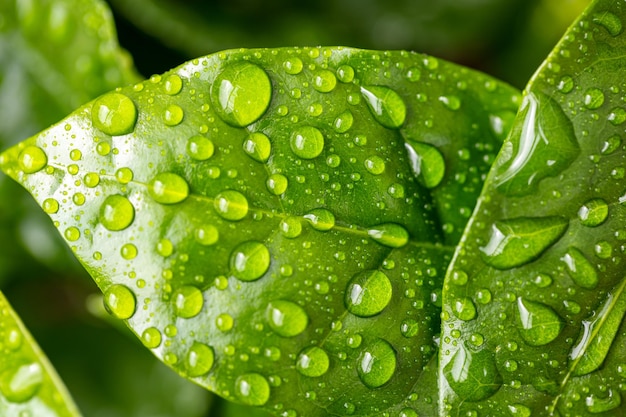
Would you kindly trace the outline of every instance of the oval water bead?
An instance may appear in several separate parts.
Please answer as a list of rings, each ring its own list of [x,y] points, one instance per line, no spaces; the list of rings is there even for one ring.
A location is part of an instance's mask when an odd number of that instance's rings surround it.
[[[136,308],[136,301],[135,296],[129,288],[121,284],[113,284],[104,291],[104,304],[108,311],[115,317],[119,319],[128,319],[134,315]]]
[[[297,57],[290,57],[290,58],[284,61],[283,63],[283,67],[288,74],[295,75],[300,73],[303,69],[303,63],[301,59]]]
[[[312,85],[314,89],[320,92],[325,93],[332,91],[335,87],[337,83],[337,79],[334,73],[328,70],[323,69],[317,72],[314,76]]]
[[[502,377],[499,372],[493,354],[487,349],[483,349],[479,351],[475,352],[460,344],[458,348],[448,363],[444,366],[443,373],[449,384],[456,394],[465,401],[472,402],[476,402],[489,398],[498,391],[502,384]]]
[[[387,276],[382,272],[377,270],[361,271],[353,276],[348,284],[346,291],[344,300],[347,310],[354,315],[361,317],[370,317],[380,313],[387,307],[391,300],[393,292],[391,282]]]
[[[218,315],[215,321],[216,326],[220,331],[225,332],[231,331],[234,325],[234,320],[232,316],[226,313],[221,313],[223,314]]]
[[[204,299],[202,291],[196,287],[188,285],[186,285],[177,289],[172,296],[172,300],[174,304],[174,309],[177,316],[184,318],[190,318],[199,314],[204,304]]]
[[[130,183],[133,179],[134,175],[133,171],[129,168],[125,167],[118,169],[115,174],[115,176],[118,182],[122,184],[126,184]]]
[[[184,201],[189,195],[189,186],[186,180],[177,174],[170,172],[164,172],[156,175],[150,182],[148,186],[148,192],[151,198],[155,201],[162,204],[175,204]]]
[[[163,114],[163,120],[166,125],[171,127],[176,126],[181,123],[184,117],[184,113],[183,109],[179,106],[175,104],[170,104],[165,110]]]
[[[92,121],[94,126],[102,132],[108,135],[117,136],[131,133],[134,129],[137,118],[137,109],[134,103],[130,98],[123,94],[114,92],[106,94],[95,100],[92,106]]]
[[[128,199],[128,198],[122,195],[115,194],[107,197],[100,207],[99,214],[99,221],[105,228],[111,231],[120,231],[125,229],[131,225],[134,219],[135,211],[133,204]]]
[[[618,16],[612,13],[607,11],[603,11],[603,12],[592,15],[592,21],[597,24],[603,27],[613,37],[617,36],[621,33],[623,28],[621,20]]]
[[[354,120],[352,113],[348,110],[337,116],[333,123],[334,130],[338,133],[344,133],[348,131],[352,127]]]
[[[204,161],[212,157],[214,153],[215,149],[213,142],[209,139],[203,136],[199,135],[195,135],[188,139],[186,149],[189,156],[193,159],[199,161]]]
[[[47,164],[47,155],[40,147],[31,145],[24,148],[19,154],[18,159],[18,163],[20,168],[23,172],[27,174],[31,174],[39,171],[44,168]]]
[[[532,301],[526,300],[521,297],[517,298],[517,305],[518,313],[516,317],[516,321],[519,333],[523,340],[528,344],[532,346],[541,346],[549,343],[557,338],[563,327],[562,320],[552,308],[544,304]]]
[[[320,130],[311,126],[302,126],[295,129],[290,138],[290,147],[295,155],[303,159],[311,159],[315,158],[321,154],[324,148],[324,137]]]
[[[175,95],[179,93],[182,89],[183,83],[181,77],[176,74],[171,74],[166,76],[163,84],[163,89],[166,94],[171,95]]]
[[[266,186],[271,193],[275,195],[279,195],[283,194],[287,190],[288,184],[288,178],[281,174],[273,174],[268,177],[266,182]]]
[[[195,240],[200,244],[206,246],[214,245],[219,239],[219,232],[217,228],[212,225],[208,224],[206,225],[202,225],[195,229],[194,236]]]
[[[214,200],[214,207],[218,215],[226,220],[235,221],[243,219],[248,213],[249,206],[248,205],[248,201],[244,195],[237,191],[233,190],[225,190],[217,195]]]
[[[309,377],[318,377],[323,375],[328,371],[330,364],[330,360],[326,351],[316,346],[310,346],[312,347],[305,348],[298,356],[296,363],[296,368],[300,374]]]
[[[266,310],[266,318],[271,329],[277,334],[284,337],[293,337],[302,333],[308,325],[309,319],[307,314],[302,307],[292,302],[284,300],[277,300],[269,303]]]
[[[364,165],[367,171],[374,175],[379,175],[384,172],[386,167],[385,162],[382,158],[376,155],[372,155],[364,161]]]
[[[247,373],[239,376],[235,382],[235,397],[243,404],[253,406],[262,406],[270,399],[270,386],[266,378],[257,373]]]
[[[394,248],[399,248],[405,246],[409,241],[409,234],[406,228],[396,223],[384,223],[370,228],[367,232],[369,237],[375,241],[383,245]]]
[[[52,198],[48,198],[42,203],[42,208],[46,213],[51,214],[57,213],[59,209],[59,204],[57,200]]]
[[[269,251],[263,243],[256,241],[248,241],[240,244],[234,249],[230,256],[230,263],[231,273],[238,279],[242,281],[253,281],[259,279],[266,273],[269,268],[271,260]]]
[[[583,205],[580,208],[578,212],[578,216],[582,224],[589,227],[593,227],[597,226],[601,224],[607,219],[608,215],[609,208],[607,203],[603,199],[597,198],[588,201]]]
[[[11,364],[0,375],[0,391],[5,399],[14,403],[23,403],[34,397],[40,389],[44,379],[43,369],[39,363],[33,362],[34,363],[18,364],[19,365]]]
[[[210,90],[211,99],[220,118],[227,123],[236,127],[244,127],[258,120],[266,111],[270,103],[272,95],[272,85],[266,72],[258,66],[249,62],[236,62],[226,66],[224,70],[217,76]]]
[[[268,136],[260,132],[252,132],[246,139],[243,143],[243,148],[245,153],[253,159],[259,162],[265,162],[269,159],[271,152],[271,144],[270,140]]]
[[[162,338],[161,332],[157,328],[153,327],[149,327],[143,331],[141,338],[142,342],[144,346],[150,349],[156,348],[161,344]]]
[[[302,223],[299,217],[286,217],[280,222],[279,228],[283,236],[287,238],[292,239],[296,238],[301,235],[302,231]]]
[[[99,185],[100,181],[100,175],[94,172],[90,172],[85,175],[83,179],[84,181],[85,186],[89,187],[90,188],[94,188]]]
[[[120,250],[120,253],[123,258],[127,260],[131,260],[135,258],[138,254],[138,252],[137,248],[134,244],[130,243],[123,245]]]
[[[583,254],[580,250],[574,247],[570,247],[561,260],[565,263],[567,271],[572,280],[579,286],[586,289],[593,289],[598,285],[599,279],[597,271],[593,265]]]
[[[357,372],[359,377],[363,384],[369,388],[377,388],[382,386],[389,382],[395,373],[397,362],[395,350],[387,340],[377,339],[362,351],[357,360]]]
[[[583,100],[584,104],[586,108],[592,110],[596,109],[600,107],[604,104],[605,97],[603,92],[599,89],[595,88],[589,88],[585,93]]]
[[[315,230],[322,231],[327,231],[331,229],[335,226],[335,217],[333,213],[326,209],[320,208],[312,210],[308,213],[303,216],[311,225]]]
[[[188,376],[193,377],[198,377],[207,374],[213,367],[215,357],[213,349],[207,345],[199,342],[194,342],[190,348],[186,356],[185,367]]]
[[[398,129],[404,124],[407,113],[407,108],[402,98],[393,90],[387,87],[379,86],[361,86],[361,93],[365,100],[375,120],[383,126],[392,129]]]
[[[444,177],[446,167],[444,157],[436,147],[429,144],[412,141],[404,143],[408,154],[411,167],[413,171],[426,187],[431,189],[436,187],[440,184]]]
[[[458,318],[464,321],[468,321],[472,320],[476,317],[477,313],[476,308],[471,298],[467,297],[463,297],[455,300],[452,307],[454,315]]]
[[[338,67],[336,73],[337,77],[341,83],[349,83],[353,81],[355,76],[355,72],[353,67],[349,65],[345,64]]]

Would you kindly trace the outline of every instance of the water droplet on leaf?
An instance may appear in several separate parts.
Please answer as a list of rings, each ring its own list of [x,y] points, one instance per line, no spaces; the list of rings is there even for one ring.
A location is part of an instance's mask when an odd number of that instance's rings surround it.
[[[290,140],[290,145],[294,154],[299,157],[305,159],[312,159],[318,156],[322,153],[324,146],[324,138],[321,132],[317,128],[310,126],[303,126],[296,129],[292,134]]]
[[[383,126],[388,128],[395,129],[400,128],[403,124],[406,118],[407,109],[405,104],[401,97],[394,91],[388,87],[378,86],[362,86],[361,93],[366,100],[368,106],[375,120]]]
[[[184,285],[176,290],[172,297],[176,314],[180,317],[185,318],[190,318],[199,314],[204,304],[204,298],[202,292],[196,287],[188,285]]]
[[[377,339],[362,351],[357,360],[357,370],[360,380],[369,388],[377,388],[382,386],[391,380],[395,373],[397,362],[395,349],[388,342],[382,339]]]
[[[392,286],[390,280],[382,271],[375,270],[361,272],[354,275],[348,284],[345,296],[345,304],[348,311],[357,316],[364,317],[368,317],[373,316],[381,312],[389,303],[392,297]]]
[[[384,223],[386,224],[381,224],[368,229],[368,236],[377,242],[383,245],[394,248],[399,248],[405,246],[409,240],[409,232],[402,226],[395,223]]]
[[[266,378],[257,373],[248,373],[239,376],[235,383],[235,395],[242,404],[253,406],[262,406],[269,400],[270,394],[270,387]]]
[[[115,136],[127,134],[133,131],[137,118],[137,110],[133,101],[128,97],[120,93],[108,93],[95,100],[92,107],[92,120],[95,127],[107,135]]]
[[[22,171],[27,174],[31,174],[39,171],[44,168],[47,164],[47,157],[44,151],[40,148],[36,146],[26,146],[20,153],[18,157],[18,163]]]
[[[303,375],[309,377],[318,377],[323,375],[328,371],[330,362],[328,355],[324,350],[316,346],[312,346],[304,349],[299,355],[296,364],[296,369]]]
[[[273,331],[279,335],[285,337],[290,337],[297,336],[305,330],[308,324],[309,319],[303,308],[292,302],[284,300],[277,300],[269,303],[266,312],[266,316],[269,324]]]
[[[557,338],[563,328],[563,324],[561,319],[555,311],[550,307],[540,303],[527,300],[520,297],[517,300],[518,314],[516,318],[517,327],[522,338],[525,342],[532,346],[541,346],[549,343]]]
[[[230,261],[231,273],[240,280],[245,281],[253,281],[262,277],[269,268],[270,264],[270,253],[266,246],[259,242],[255,241],[247,241],[237,246],[231,254]]]
[[[498,370],[492,353],[486,349],[481,350],[477,352],[472,352],[461,344],[458,349],[453,355],[449,363],[444,366],[444,374],[449,384],[456,394],[465,401],[474,402],[480,401],[488,398],[497,392],[502,384],[502,378]]]
[[[243,219],[248,214],[248,201],[244,195],[237,191],[233,190],[225,190],[217,195],[214,200],[214,207],[218,215],[226,220],[235,221]]]
[[[104,293],[104,304],[108,311],[115,317],[119,319],[128,319],[134,315],[136,307],[136,301],[133,292],[127,287],[121,284],[113,284],[106,289]]]
[[[109,195],[104,201],[99,210],[99,220],[102,225],[109,230],[114,231],[120,231],[130,226],[134,219],[135,211],[131,202],[123,195]]]

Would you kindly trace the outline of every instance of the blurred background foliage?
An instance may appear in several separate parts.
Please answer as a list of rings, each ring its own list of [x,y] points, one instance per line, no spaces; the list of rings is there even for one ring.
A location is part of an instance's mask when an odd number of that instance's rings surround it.
[[[31,0],[0,0],[0,151],[49,126],[81,104],[113,88],[165,71],[195,57],[229,48],[320,45],[340,45],[374,49],[407,49],[427,53],[481,70],[521,88],[589,0],[189,0]],[[20,188],[0,175],[0,286],[53,363],[86,417],[149,417],[264,416],[261,412],[226,403],[177,376],[149,354],[125,328],[109,321],[99,302],[97,288],[60,241],[51,223]]]

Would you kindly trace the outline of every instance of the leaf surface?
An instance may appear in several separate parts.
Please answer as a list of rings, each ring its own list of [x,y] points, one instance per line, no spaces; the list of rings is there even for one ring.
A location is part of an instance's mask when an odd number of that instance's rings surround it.
[[[103,291],[105,302],[113,316],[124,320],[154,354],[183,375],[229,399],[284,415],[375,414],[388,410],[431,413],[436,405],[436,336],[439,331],[441,281],[453,249],[472,210],[486,174],[517,109],[519,97],[514,89],[476,72],[423,55],[404,52],[379,52],[340,48],[297,48],[229,51],[197,59],[160,76],[101,96],[47,131],[5,152],[1,162],[4,170],[30,190]]]
[[[451,264],[444,286],[440,387],[442,415],[472,415],[489,409],[489,415],[623,415],[620,387],[624,385],[624,316],[626,312],[623,265],[624,239],[624,153],[623,138],[626,113],[623,101],[626,42],[623,27],[626,11],[622,2],[598,0],[575,22],[526,88],[520,111],[487,180],[475,212]]]

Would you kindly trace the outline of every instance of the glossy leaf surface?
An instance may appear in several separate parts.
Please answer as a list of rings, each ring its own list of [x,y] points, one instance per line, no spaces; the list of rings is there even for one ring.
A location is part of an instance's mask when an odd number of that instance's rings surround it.
[[[146,346],[178,372],[232,400],[289,415],[370,414],[389,410],[432,413],[436,406],[434,338],[439,330],[439,292],[449,257],[472,210],[484,178],[519,103],[516,91],[484,75],[423,55],[404,52],[377,52],[340,48],[229,51],[195,60],[159,77],[99,97],[47,131],[15,147],[2,156],[2,168],[30,190],[103,291],[105,302],[113,316],[125,320]]]
[[[623,259],[624,247],[624,149],[623,140],[626,111],[623,100],[626,41],[623,29],[626,10],[622,1],[599,0],[573,25],[527,87],[519,114],[488,178],[475,213],[455,255],[444,286],[440,388],[442,394],[441,415],[558,415],[562,416],[623,415],[621,387],[625,384],[624,317],[625,313]],[[460,274],[468,278],[460,284],[454,277]]]
[[[0,292],[0,414],[7,416],[32,415],[47,417],[75,417],[80,415],[68,393],[50,364],[4,297]]]

